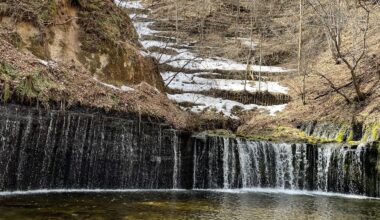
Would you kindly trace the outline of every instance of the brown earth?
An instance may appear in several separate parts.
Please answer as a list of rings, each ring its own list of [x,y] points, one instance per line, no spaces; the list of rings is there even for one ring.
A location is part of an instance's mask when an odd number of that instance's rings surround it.
[[[63,109],[72,106],[79,106],[102,109],[108,111],[116,111],[136,114],[163,119],[178,128],[185,129],[190,127],[188,115],[182,111],[163,94],[155,88],[145,83],[134,86],[132,91],[125,92],[120,89],[111,88],[96,80],[93,77],[87,70],[77,65],[58,62],[53,62],[42,64],[40,60],[32,54],[27,52],[22,52],[17,49],[11,44],[0,38],[0,87],[1,101],[5,103],[15,101],[25,103],[39,103],[47,108],[52,103],[60,104]]]
[[[155,60],[149,57],[142,56],[141,47],[138,41],[138,36],[126,11],[116,6],[112,0],[59,0],[51,1],[37,0],[33,1],[25,0],[0,0],[0,28],[3,33],[8,33],[12,43],[20,49],[30,51],[40,59],[71,63],[83,66],[94,75],[106,82],[117,85],[132,84],[137,84],[144,81],[162,90],[164,86]]]

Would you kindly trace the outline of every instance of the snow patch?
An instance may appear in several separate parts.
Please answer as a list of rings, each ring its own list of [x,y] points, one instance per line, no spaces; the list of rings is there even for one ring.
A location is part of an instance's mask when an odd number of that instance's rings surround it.
[[[148,40],[144,40],[140,42],[142,43],[141,44],[146,48],[153,47],[168,48],[178,51],[177,49],[171,47],[175,45],[172,43],[160,41]]]
[[[219,57],[211,58],[203,58],[198,56],[193,53],[187,51],[183,51],[177,55],[172,55],[162,54],[155,52],[151,54],[155,58],[160,59],[160,63],[165,63],[169,64],[174,67],[195,70],[210,71],[214,70],[237,71],[246,71],[248,65],[240,63],[227,59]],[[281,67],[267,66],[252,65],[251,70],[258,72],[280,73],[284,73],[292,71]]]
[[[255,109],[261,109],[269,112],[270,116],[275,116],[277,112],[283,111],[287,104],[280,105],[266,106],[262,106],[254,104],[245,105],[241,103],[235,101],[227,100],[220,98],[216,98],[198,94],[188,93],[182,94],[176,94],[172,95],[168,94],[168,98],[178,103],[188,102],[196,105],[191,107],[190,106],[189,110],[196,113],[200,113],[204,110],[208,108],[209,109],[213,109],[217,112],[223,113],[225,116],[237,119],[238,117],[234,115],[232,111],[234,107],[238,107],[245,111]]]
[[[54,61],[50,60],[49,61],[40,59],[37,59],[38,62],[43,65],[50,68],[55,68],[59,65]]]
[[[156,33],[159,33],[159,31],[153,30],[150,28],[148,27],[154,22],[133,22],[134,26],[136,30],[139,35],[139,37],[141,37],[145,35],[152,35]]]
[[[197,76],[200,74],[189,74],[170,72],[165,72],[161,74],[166,84],[171,83],[167,86],[172,89],[176,89],[181,90],[187,92],[191,92],[208,91],[212,89],[222,90],[227,91],[244,91],[245,89],[249,92],[255,92],[259,91],[259,81],[254,81],[248,80],[245,88],[245,80],[221,79],[210,79],[204,78]],[[267,91],[273,93],[278,93],[287,94],[288,88],[282,86],[277,82],[261,82],[261,91]]]
[[[93,77],[94,80],[100,84],[104,86],[112,89],[115,90],[127,92],[130,91],[134,91],[134,89],[130,87],[126,86],[121,86],[120,88],[115,86],[111,84],[108,84],[99,80],[95,77]]]
[[[176,68],[182,68],[190,70],[199,70],[199,73],[189,74],[168,72],[160,73],[167,84],[170,80],[169,88],[176,89],[186,92],[196,92],[207,91],[213,89],[228,91],[244,91],[245,87],[245,80],[217,79],[211,79],[201,78],[205,74],[211,74],[220,75],[217,73],[212,73],[213,70],[234,71],[246,71],[248,65],[231,60],[219,57],[209,58],[203,58],[185,48],[191,48],[186,44],[178,45],[172,42],[172,38],[162,39],[166,37],[157,35],[164,32],[151,29],[150,26],[155,22],[147,21],[148,15],[136,11],[130,14],[135,28],[140,38],[144,36],[157,36],[159,40],[142,40],[141,43],[144,48],[154,47],[165,48],[174,50],[179,54],[175,55],[162,54],[157,52],[146,52],[142,50],[139,52],[144,56],[152,56],[159,60],[160,64],[167,64]],[[168,95],[169,98],[179,103],[184,102],[188,102],[196,104],[189,109],[194,112],[201,112],[207,108],[212,108],[228,117],[237,118],[237,116],[232,114],[232,109],[237,106],[244,110],[261,109],[267,111],[272,115],[284,109],[287,105],[261,106],[255,104],[245,105],[239,102],[206,96],[200,94],[187,93],[183,94]],[[280,86],[278,82],[261,82],[261,91],[287,94],[288,88]],[[265,66],[252,65],[251,70],[258,72],[285,73],[293,71],[285,69],[281,67]],[[144,9],[141,1],[137,0],[128,1],[114,0],[118,6],[131,9]],[[259,90],[259,82],[255,81],[247,81],[246,90],[250,92],[255,92]],[[103,85],[113,89],[127,91],[134,90],[126,86],[119,88],[115,86],[96,80]],[[242,44],[247,46],[251,46],[250,39],[246,38],[239,38]],[[184,47],[181,50],[178,46]]]
[[[130,1],[118,0],[114,0],[115,4],[119,6],[120,7],[132,9],[144,9],[144,8],[140,1]]]

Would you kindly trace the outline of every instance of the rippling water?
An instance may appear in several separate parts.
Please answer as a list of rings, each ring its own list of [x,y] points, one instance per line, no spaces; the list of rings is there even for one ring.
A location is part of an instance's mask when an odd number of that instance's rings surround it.
[[[363,197],[351,197],[334,194],[319,195],[294,191],[287,194],[281,191],[240,190],[216,191],[134,191],[58,191],[47,193],[43,191],[36,191],[32,193],[18,193],[14,194],[0,193],[0,219],[112,219],[229,219],[340,219],[380,219],[380,200]]]

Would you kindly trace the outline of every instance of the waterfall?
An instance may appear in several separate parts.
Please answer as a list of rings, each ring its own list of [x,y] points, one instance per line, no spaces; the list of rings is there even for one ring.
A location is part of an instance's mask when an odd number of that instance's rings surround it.
[[[325,192],[334,192],[365,195],[378,196],[378,189],[376,189],[379,173],[376,168],[378,159],[377,149],[370,144],[351,147],[340,144],[324,144],[320,145],[273,143],[261,141],[251,141],[238,138],[207,137],[206,141],[195,141],[194,149],[193,178],[195,188],[222,188],[226,189],[241,188],[271,188],[295,190],[315,190]]]
[[[293,144],[246,140],[247,139],[201,135],[191,137],[190,133],[176,130],[161,122],[129,115],[122,116],[110,113],[90,113],[83,109],[69,111],[43,110],[11,105],[0,106],[0,191],[51,189],[201,189],[277,188],[283,190],[311,190],[355,194],[380,197],[379,147],[377,143],[370,143],[357,146],[347,146],[343,144]]]
[[[178,183],[180,174],[181,166],[181,162],[180,147],[179,145],[177,132],[174,129],[173,132],[173,138],[172,136],[173,143],[172,143],[174,155],[174,159],[173,174],[173,187],[174,189],[178,189],[179,188],[179,184]]]
[[[16,106],[0,106],[0,191],[11,190],[56,189],[94,189],[98,188],[111,189],[159,189],[178,188],[181,175],[181,166],[182,162],[180,148],[181,131],[173,131],[170,126],[157,122],[144,120],[140,122],[137,117],[120,117],[116,115],[106,114],[86,113],[82,110],[61,112],[56,110],[42,111],[31,108]]]
[[[328,174],[330,167],[330,159],[332,154],[332,150],[333,146],[325,145],[327,146],[318,148],[317,170],[317,187],[316,185],[317,190],[322,191],[327,191],[328,181]]]

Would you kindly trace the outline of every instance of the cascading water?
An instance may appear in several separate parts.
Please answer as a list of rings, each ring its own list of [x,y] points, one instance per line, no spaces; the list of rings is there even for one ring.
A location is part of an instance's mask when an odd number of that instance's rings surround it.
[[[307,144],[280,144],[231,138],[213,137],[208,137],[203,141],[196,141],[194,148],[194,188],[226,188],[230,189],[237,188],[271,188],[295,190],[310,190],[379,196],[379,184],[377,167],[377,149],[371,148],[371,143],[367,146],[361,145],[354,149],[338,144],[326,144],[318,146]]]
[[[98,188],[109,189],[136,188],[151,189],[180,187],[178,183],[180,176],[180,165],[181,161],[179,149],[181,132],[173,130],[166,124],[135,120],[139,117],[122,118],[97,114],[88,114],[77,111],[70,111],[62,112],[53,110],[46,112],[30,108],[21,108],[17,106],[0,106],[0,191],[9,190],[58,189],[72,188],[81,189],[94,189]]]
[[[349,147],[338,144],[313,145],[309,144],[281,144],[259,141],[251,141],[238,138],[228,138],[209,136],[190,137],[190,133],[178,131],[165,124],[132,116],[120,117],[116,114],[107,114],[85,113],[85,109],[61,112],[54,110],[46,111],[20,106],[0,106],[0,191],[48,189],[211,189],[260,188],[275,188],[283,190],[312,190],[366,195],[379,197],[380,179],[378,151],[378,143]]]
[[[173,175],[173,188],[175,189],[179,188],[179,184],[181,167],[181,155],[179,142],[177,133],[174,129],[173,131],[173,137],[172,139],[173,143],[172,143],[174,155]]]

